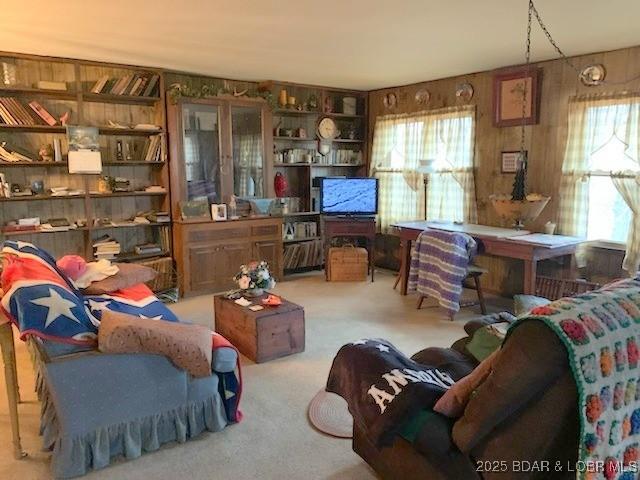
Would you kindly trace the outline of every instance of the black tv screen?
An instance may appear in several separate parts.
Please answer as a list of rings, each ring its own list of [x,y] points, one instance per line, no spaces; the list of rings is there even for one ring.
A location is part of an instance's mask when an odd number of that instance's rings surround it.
[[[320,213],[327,215],[375,215],[378,211],[378,179],[374,178],[360,177],[356,178],[332,177],[326,177],[321,179],[320,192]]]

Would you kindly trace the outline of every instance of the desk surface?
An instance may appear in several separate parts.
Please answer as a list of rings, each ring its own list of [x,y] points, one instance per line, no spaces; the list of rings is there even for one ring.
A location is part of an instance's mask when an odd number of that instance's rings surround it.
[[[422,231],[428,228],[452,232],[464,233],[477,238],[494,239],[502,239],[506,241],[511,241],[515,243],[529,244],[533,246],[552,248],[581,243],[586,240],[580,238],[558,235],[551,235],[535,233],[525,230],[520,230],[473,224],[457,224],[450,222],[415,221],[411,222],[399,222],[391,226],[402,229]]]

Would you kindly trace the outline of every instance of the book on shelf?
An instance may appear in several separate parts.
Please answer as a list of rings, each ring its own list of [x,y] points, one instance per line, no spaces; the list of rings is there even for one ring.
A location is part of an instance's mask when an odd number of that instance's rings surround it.
[[[34,100],[28,104],[35,113],[47,124],[51,126],[55,126],[57,122],[55,118],[38,102]]]
[[[169,212],[163,211],[157,211],[159,212],[154,212],[150,214],[146,217],[149,221],[157,223],[166,223],[170,222],[170,216]]]
[[[101,90],[96,93],[105,94],[109,94],[116,83],[117,83],[118,79],[114,78],[109,78]]]
[[[15,125],[30,126],[35,125],[35,121],[23,105],[14,97],[0,97],[0,104],[3,106],[2,110],[4,113],[2,117],[3,122],[9,125]]]
[[[2,122],[8,125],[17,125],[18,123],[16,119],[12,116],[9,110],[4,104],[0,98],[0,118]]]
[[[170,251],[171,245],[171,229],[167,226],[162,226],[157,228],[155,236],[156,243],[160,245],[163,251],[166,252]]]
[[[158,96],[158,87],[160,77],[158,74],[142,73],[138,74],[128,74],[121,77],[111,78],[107,75],[103,75],[97,79],[89,91],[95,94],[106,94],[128,96],[132,96],[153,97]]]
[[[36,88],[44,90],[67,91],[67,86],[66,82],[58,81],[47,81],[41,80],[36,83]]]
[[[104,259],[114,259],[117,255],[121,253],[121,246],[119,242],[109,235],[105,234],[94,241],[93,246],[94,256],[97,260]]]
[[[12,224],[2,227],[2,231],[6,233],[17,232],[24,232],[37,231],[40,229],[40,225],[27,225]]]
[[[109,75],[103,75],[97,80],[91,89],[90,92],[96,94],[101,93],[105,86],[109,80]]]
[[[142,155],[142,160],[148,162],[158,162],[162,161],[162,134],[149,136],[145,141],[145,144],[143,148]]]
[[[315,267],[323,264],[324,251],[321,240],[310,240],[310,241],[287,245],[284,247],[283,264],[284,269],[288,270],[309,267]]]
[[[152,75],[143,93],[143,96],[147,97],[151,96],[155,96],[156,86],[158,83],[160,78],[159,75],[155,74],[153,75]]]
[[[115,95],[119,95],[123,92],[127,85],[130,80],[130,76],[129,75],[125,75],[125,76],[119,78],[119,79],[113,86],[110,92],[111,94]]]
[[[160,244],[154,243],[147,243],[143,244],[134,246],[134,251],[136,255],[142,255],[159,254],[164,252]]]
[[[0,161],[11,162],[32,162],[33,159],[19,152],[8,146],[6,142],[0,142]]]

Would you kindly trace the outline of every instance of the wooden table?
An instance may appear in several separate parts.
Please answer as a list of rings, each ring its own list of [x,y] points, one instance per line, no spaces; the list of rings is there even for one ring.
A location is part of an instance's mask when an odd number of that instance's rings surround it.
[[[5,381],[12,435],[12,443],[14,458],[20,459],[26,456],[22,449],[20,437],[18,410],[18,405],[20,398],[18,383],[14,339],[12,329],[12,325],[0,310],[0,347],[2,354],[4,367]]]
[[[402,253],[400,274],[401,294],[406,296],[411,254],[411,245],[417,238],[421,232],[428,228],[446,231],[465,233],[473,237],[479,243],[479,252],[483,254],[513,259],[518,259],[524,261],[524,294],[534,294],[537,271],[537,261],[565,256],[573,256],[578,245],[586,240],[580,238],[557,235],[534,234],[525,230],[517,230],[473,224],[457,224],[446,222],[437,222],[415,221],[413,222],[400,222],[392,226],[398,229],[401,242]]]
[[[265,306],[262,310],[252,311],[247,307],[243,307],[222,295],[216,295],[214,299],[215,323],[215,330],[226,338],[245,356],[257,363],[264,362],[292,354],[304,351],[305,345],[305,324],[303,307],[283,299],[281,306]],[[261,305],[261,301],[266,295],[254,298],[246,298],[254,304]]]
[[[371,281],[374,282],[374,271],[376,228],[375,217],[337,217],[325,216],[323,219],[323,234],[325,243],[324,247],[325,251],[325,274],[328,281],[328,275],[326,266],[328,261],[328,251],[331,243],[331,239],[335,237],[358,237],[366,239],[366,248],[368,255],[369,270],[371,274]]]

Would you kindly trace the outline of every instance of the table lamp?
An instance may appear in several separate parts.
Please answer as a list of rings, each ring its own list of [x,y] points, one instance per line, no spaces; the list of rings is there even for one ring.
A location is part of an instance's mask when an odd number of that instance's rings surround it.
[[[427,194],[428,192],[429,174],[436,172],[434,165],[435,161],[434,159],[420,159],[418,162],[418,167],[416,171],[423,175],[424,195],[424,220],[427,221],[427,206],[428,198]]]

